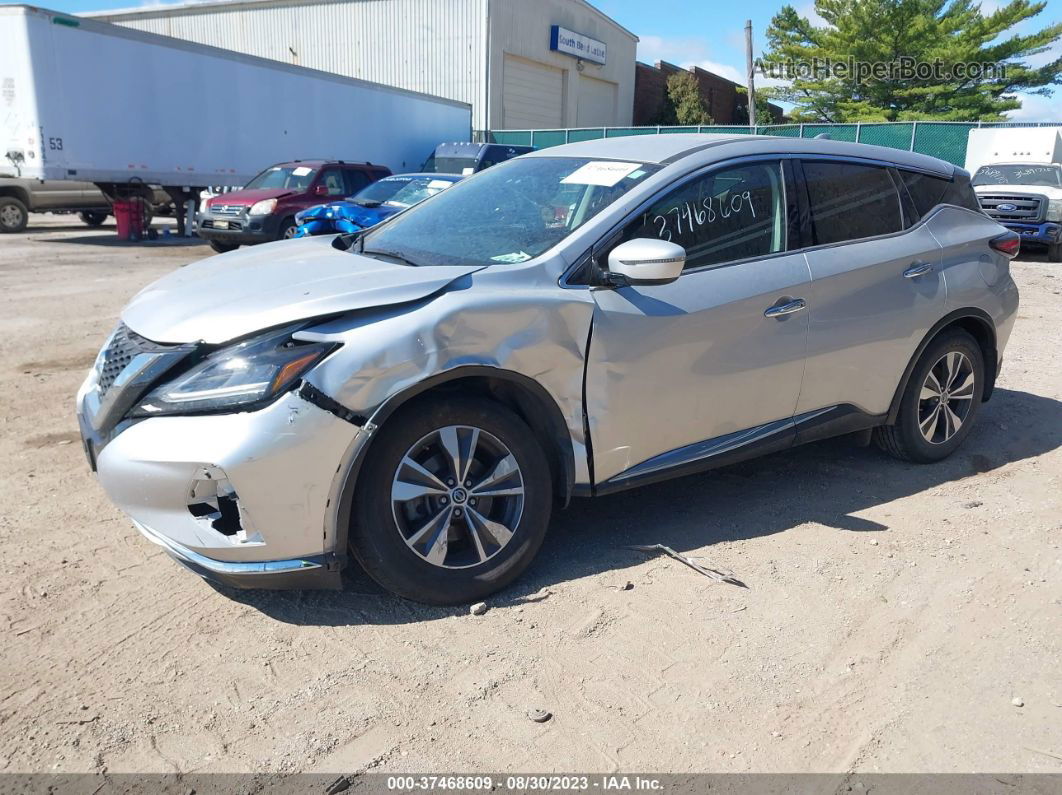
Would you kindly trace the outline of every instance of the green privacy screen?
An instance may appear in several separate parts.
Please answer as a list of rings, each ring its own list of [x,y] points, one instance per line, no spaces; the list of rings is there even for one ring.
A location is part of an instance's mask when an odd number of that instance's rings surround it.
[[[999,127],[1058,126],[1051,122],[1031,122],[977,123],[920,121],[912,122],[842,124],[797,124],[756,126],[688,126],[583,128],[540,130],[499,130],[483,134],[479,139],[509,145],[528,145],[544,148],[566,143],[609,137],[649,134],[704,133],[732,135],[737,134],[751,134],[811,138],[825,134],[834,140],[864,143],[928,154],[960,166],[964,164],[969,131],[978,126]]]

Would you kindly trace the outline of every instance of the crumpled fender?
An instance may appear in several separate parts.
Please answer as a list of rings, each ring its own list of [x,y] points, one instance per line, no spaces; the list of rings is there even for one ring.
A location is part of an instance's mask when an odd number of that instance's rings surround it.
[[[505,268],[492,268],[459,278],[434,296],[409,304],[365,311],[334,320],[300,333],[300,338],[337,341],[343,345],[307,377],[309,382],[350,411],[371,419],[380,407],[430,378],[468,366],[495,368],[529,378],[541,386],[555,402],[563,418],[573,446],[576,484],[590,483],[583,416],[583,371],[594,306],[587,291],[532,283],[521,284],[522,279],[509,279]],[[476,290],[468,289],[476,278]]]

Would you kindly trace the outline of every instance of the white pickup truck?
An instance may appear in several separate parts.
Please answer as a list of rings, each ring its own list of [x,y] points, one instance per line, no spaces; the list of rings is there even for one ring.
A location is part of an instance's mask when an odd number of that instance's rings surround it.
[[[972,183],[983,211],[998,222],[1021,235],[1023,243],[1046,245],[1049,261],[1062,263],[1062,127],[1038,127],[1034,128],[982,128],[970,130],[965,169],[973,175]]]

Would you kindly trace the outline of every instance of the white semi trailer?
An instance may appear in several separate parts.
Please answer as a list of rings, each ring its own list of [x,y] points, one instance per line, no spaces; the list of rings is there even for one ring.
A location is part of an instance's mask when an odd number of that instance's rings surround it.
[[[0,6],[0,172],[44,180],[94,181],[110,198],[145,194],[149,184],[164,186],[179,203],[212,185],[242,185],[272,163],[313,158],[379,163],[396,172],[416,169],[440,141],[471,139],[471,106],[465,103],[304,68],[25,5]]]

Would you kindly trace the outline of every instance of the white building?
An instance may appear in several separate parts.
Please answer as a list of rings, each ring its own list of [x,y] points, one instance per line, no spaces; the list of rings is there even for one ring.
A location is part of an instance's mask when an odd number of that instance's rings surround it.
[[[219,0],[86,14],[112,23],[321,70],[468,102],[473,108],[474,130],[630,125],[632,116],[637,37],[584,0]],[[203,91],[226,91],[225,86],[204,84]],[[277,97],[277,101],[297,101],[298,97]]]

